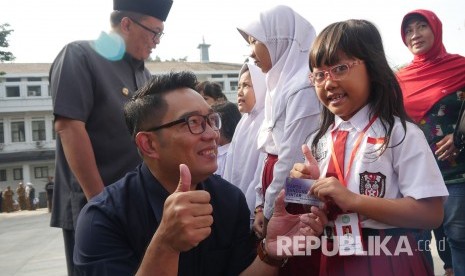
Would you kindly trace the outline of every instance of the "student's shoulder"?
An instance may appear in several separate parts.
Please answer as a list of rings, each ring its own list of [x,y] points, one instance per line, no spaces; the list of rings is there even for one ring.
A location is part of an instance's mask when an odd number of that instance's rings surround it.
[[[316,95],[316,94],[313,84],[312,86],[306,77],[305,80],[296,80],[291,82],[292,84],[289,89],[290,89],[290,100],[298,102],[302,102],[307,106],[312,108],[318,110],[317,105],[318,107],[320,103]]]
[[[300,75],[295,75],[289,83],[289,90],[291,91],[291,95],[308,92],[309,90],[313,90],[313,87],[308,80],[308,78],[306,78],[303,80],[302,80]]]
[[[426,140],[425,136],[423,132],[419,127],[419,126],[412,122],[405,121],[405,128],[402,122],[399,117],[395,117],[394,125],[391,134],[391,139],[392,143],[396,144],[400,143],[407,142],[406,144],[409,144],[409,141],[414,142],[414,141],[418,142],[420,141]]]
[[[422,133],[422,131],[417,124],[414,123],[409,121],[405,121],[405,131],[401,120],[399,117],[395,116],[393,131],[399,132],[403,132],[407,131],[407,133],[411,132],[412,133]]]

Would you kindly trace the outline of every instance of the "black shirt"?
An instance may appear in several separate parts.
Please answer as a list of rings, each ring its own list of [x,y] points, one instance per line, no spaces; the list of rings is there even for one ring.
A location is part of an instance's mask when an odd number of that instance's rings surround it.
[[[143,163],[134,171],[115,183],[105,188],[103,192],[94,198],[85,206],[80,214],[76,230],[76,240],[74,256],[74,261],[77,267],[88,275],[134,275],[144,255],[145,251],[161,220],[164,203],[169,194],[153,176]],[[181,253],[179,264],[179,275],[237,275],[251,264],[256,256],[253,244],[250,242],[249,211],[245,198],[241,191],[236,187],[219,177],[213,175],[198,185],[198,189],[204,189],[210,193],[214,221],[210,236],[194,248],[189,251]]]

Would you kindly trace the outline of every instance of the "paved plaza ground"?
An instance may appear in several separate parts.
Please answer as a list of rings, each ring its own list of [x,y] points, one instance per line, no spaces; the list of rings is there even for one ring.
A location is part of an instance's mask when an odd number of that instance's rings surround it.
[[[0,213],[0,275],[9,276],[67,276],[65,255],[61,229],[49,227],[50,215],[45,208],[32,211],[21,211],[10,213]],[[435,264],[435,275],[443,275],[442,263],[439,258],[435,247],[433,246],[432,251]]]

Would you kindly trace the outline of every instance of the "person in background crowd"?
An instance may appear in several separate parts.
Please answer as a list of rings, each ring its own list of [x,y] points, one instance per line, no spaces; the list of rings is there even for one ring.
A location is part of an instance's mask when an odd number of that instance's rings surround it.
[[[303,157],[299,147],[304,144],[310,134],[318,129],[321,107],[313,88],[308,81],[308,75],[309,71],[307,62],[309,49],[315,37],[315,31],[312,25],[303,17],[287,6],[277,6],[260,14],[258,19],[242,27],[238,27],[238,31],[251,47],[251,52],[250,56],[266,76],[265,116],[258,138],[258,146],[267,156],[262,173],[262,188],[257,193],[257,211],[253,228],[257,236],[266,237],[266,223],[271,217],[275,200],[282,188],[294,163],[299,162]],[[282,270],[282,274],[293,275],[301,274],[308,275],[317,275],[319,271],[319,255],[316,251],[310,256],[296,257],[291,259]],[[287,204],[287,210],[292,213],[301,213],[305,212],[303,205]]]
[[[239,122],[241,118],[241,114],[236,104],[229,102],[224,102],[226,103],[212,105],[212,109],[216,112],[220,114],[222,125],[220,132],[218,144],[218,154],[217,156],[218,168],[214,173],[220,176],[223,176],[225,168],[225,165],[228,154],[231,141],[235,132],[236,127]]]
[[[8,187],[4,190],[2,195],[3,199],[4,208],[3,208],[5,212],[9,213],[14,211],[14,209],[13,205],[14,199],[13,200],[14,193],[10,186],[6,186]]]
[[[309,57],[310,79],[314,85],[319,99],[324,106],[321,128],[310,140],[311,151],[307,145],[301,146],[307,162],[295,164],[291,173],[291,177],[315,179],[308,194],[315,196],[325,203],[329,211],[328,217],[334,233],[343,233],[344,227],[350,226],[354,240],[352,247],[343,243],[341,239],[328,240],[328,250],[337,249],[339,254],[321,256],[320,275],[433,275],[433,271],[418,248],[412,229],[426,229],[440,225],[443,217],[442,201],[448,193],[433,155],[421,130],[409,120],[403,105],[402,92],[395,75],[387,62],[380,33],[370,21],[352,19],[331,24],[320,32],[312,46]],[[379,252],[369,251],[370,238],[380,240],[386,249]],[[399,244],[411,250],[397,251]]]
[[[52,176],[48,176],[48,181],[45,186],[46,193],[47,197],[47,202],[48,210],[49,214],[52,210],[52,202],[54,185],[53,178]]]
[[[223,93],[221,85],[215,82],[205,81],[201,82],[196,85],[196,91],[197,91],[201,94],[205,101],[212,106],[213,105],[220,104],[224,103],[228,101],[226,95]]]
[[[277,199],[275,212],[269,223],[267,239],[258,249],[260,256],[256,257],[256,249],[250,241],[249,212],[244,195],[238,188],[213,173],[217,168],[217,141],[222,124],[219,116],[195,90],[196,78],[192,72],[183,72],[155,76],[125,107],[125,116],[128,127],[143,158],[143,163],[120,180],[105,188],[103,192],[90,200],[79,215],[76,232],[75,265],[87,275],[275,275],[286,256],[277,257],[277,236],[284,235],[290,237],[320,234],[327,220],[323,212],[314,207],[311,213],[299,216],[288,214],[284,208],[284,190]]]
[[[0,214],[4,208],[3,205],[3,192],[4,191],[0,190]]]
[[[460,152],[455,147],[453,141],[453,134],[463,100],[462,95],[465,90],[465,57],[455,54],[448,54],[442,40],[442,23],[434,12],[427,10],[414,10],[405,15],[401,24],[401,35],[404,43],[413,55],[413,61],[405,67],[400,69],[397,74],[403,93],[406,110],[408,114],[422,130],[434,154],[450,195],[444,205],[445,215],[443,223],[440,227],[434,230],[435,237],[437,244],[447,239],[445,250],[438,252],[444,263],[446,275],[465,275],[465,202],[465,152]],[[424,240],[431,240],[431,230],[422,232],[418,237],[425,244],[429,244]],[[432,259],[431,254],[428,248],[422,252],[428,254],[432,265]]]
[[[29,209],[27,207],[26,193],[26,190],[23,183],[21,182],[19,182],[19,184],[16,190],[20,210],[25,210]]]
[[[144,62],[160,42],[164,31],[164,24],[172,5],[172,0],[113,0],[113,11],[110,16],[111,34],[103,33],[96,41],[79,41],[71,42],[62,49],[51,66],[49,78],[57,136],[55,182],[51,226],[63,228],[68,275],[74,275],[73,259],[74,231],[78,214],[87,201],[101,192],[105,186],[115,181],[136,167],[141,160],[131,137],[128,133],[124,122],[123,107],[137,89],[142,87],[151,77],[149,70],[145,67]]]
[[[26,196],[27,206],[28,210],[34,210],[36,209],[35,194],[35,188],[34,188],[32,183],[30,182],[29,181],[26,185]]]
[[[261,173],[266,155],[257,148],[257,141],[259,130],[264,118],[264,109],[266,88],[265,81],[265,76],[257,66],[251,63],[245,63],[240,71],[239,75],[237,97],[239,111],[243,114],[237,126],[228,151],[223,178],[241,189],[245,196],[250,211],[251,223],[251,227],[255,217],[256,197],[255,186],[261,187]],[[257,209],[257,212],[262,210]]]

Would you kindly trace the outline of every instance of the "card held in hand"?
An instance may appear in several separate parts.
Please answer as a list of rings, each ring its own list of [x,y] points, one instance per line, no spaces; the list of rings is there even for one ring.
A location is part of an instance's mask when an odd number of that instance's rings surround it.
[[[308,195],[310,188],[315,180],[309,179],[305,179],[293,178],[287,177],[285,185],[285,202],[316,206],[321,208],[324,204],[319,199],[314,196]]]

